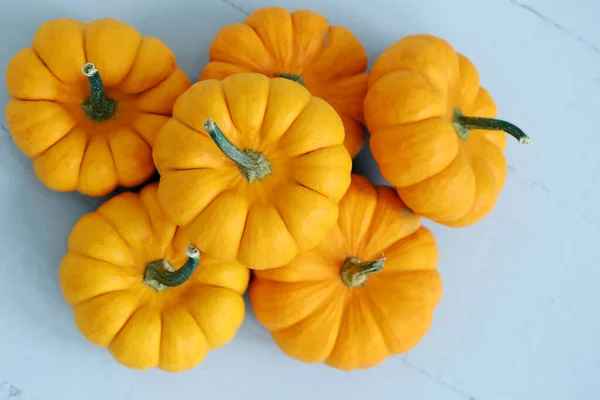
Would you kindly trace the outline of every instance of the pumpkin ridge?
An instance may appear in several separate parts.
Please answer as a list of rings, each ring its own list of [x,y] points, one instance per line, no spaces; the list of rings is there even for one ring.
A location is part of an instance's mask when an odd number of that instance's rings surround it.
[[[242,61],[237,59],[235,60],[236,64],[225,60],[227,59],[218,57],[213,54],[212,48],[215,43],[212,41],[210,47],[209,52],[209,56],[210,60],[209,64],[213,62],[218,62],[231,65],[235,67],[240,67],[245,69],[250,73],[254,72],[258,72],[262,73],[267,76],[271,77],[266,71],[253,65],[250,65]],[[246,21],[235,23],[226,26],[221,29],[225,29],[234,26],[244,30],[248,29],[257,37],[264,50],[264,52],[272,58],[272,56],[268,49],[266,48],[263,40],[258,34],[255,29],[246,23]],[[221,34],[220,30],[217,34],[217,38]]]
[[[139,195],[139,199],[142,204],[142,209],[143,207],[144,212],[147,216],[149,225],[151,230],[153,239],[156,241],[156,234],[155,236],[156,228],[152,220],[152,218],[149,212],[149,206],[144,199],[147,197]],[[167,239],[166,244],[168,245],[164,248],[160,250],[164,257],[165,256],[174,239],[177,232],[177,228],[173,230],[173,235]]]
[[[110,353],[114,355],[111,348],[113,343],[119,336],[131,321],[136,314],[142,310],[144,306],[142,306],[138,305],[122,326],[110,341],[110,344],[106,347],[108,347]],[[162,339],[162,314],[158,314],[159,319],[160,317],[160,322],[159,326],[160,326],[159,338],[158,343],[159,343],[158,352],[158,357],[160,360],[160,346]],[[156,367],[159,363],[152,365],[152,367]],[[122,364],[125,365],[127,364]]]
[[[207,342],[206,336],[202,328],[193,314],[186,305],[180,308],[186,311],[191,317],[198,327],[204,339],[208,346],[208,340]],[[165,313],[165,312],[168,307],[164,307],[161,311],[161,329],[163,321],[162,314]],[[210,344],[208,347],[211,348]]]
[[[359,254],[363,253],[365,245],[368,244],[368,240],[364,240],[367,235],[369,237],[373,235],[374,226],[374,219],[377,208],[384,202],[380,201],[381,195],[381,191],[376,189],[375,193],[376,195],[375,206],[370,214],[368,223],[360,233],[360,238],[358,241],[358,247],[354,250]],[[367,208],[363,208],[364,214],[362,215],[366,216]],[[381,251],[382,257],[384,257],[384,253],[385,252]]]
[[[282,221],[287,231],[293,239],[296,243],[297,242],[296,238],[294,236],[288,226],[287,222],[279,209],[280,206],[276,204],[273,204],[271,207],[276,211],[279,217]]]
[[[423,227],[419,223],[419,226],[414,231],[409,233],[404,237],[400,238],[394,242],[391,243],[380,251],[379,250],[375,256],[376,257],[381,254],[385,255],[385,253],[389,253],[390,251],[396,247],[400,247],[404,245],[404,244],[400,245],[406,240],[409,239]],[[406,208],[410,212],[414,214],[407,205]],[[369,235],[373,232],[369,231]],[[412,271],[410,270],[402,270],[405,271]],[[372,257],[367,257],[370,258],[374,258]]]
[[[113,149],[113,145],[112,140],[109,140],[114,138],[114,133],[111,133],[110,138],[106,136],[106,139],[111,157],[113,161],[113,165],[115,169],[115,173],[117,177],[117,182],[118,186],[125,187],[131,187],[136,185],[129,185],[131,184],[125,185],[122,179],[121,173],[119,173],[119,169],[117,166],[117,161],[114,156]],[[137,136],[147,145],[149,150],[151,155],[152,151],[152,146],[147,143],[141,136],[130,127],[125,127],[121,129],[127,130],[133,132]],[[149,177],[138,183],[141,184],[148,179],[151,175],[151,173]],[[155,169],[154,170],[152,173],[154,173]]]
[[[209,341],[206,334],[203,329],[201,322],[197,319],[195,314],[191,311],[187,305],[182,307],[186,312],[190,314],[192,318],[195,322],[199,329],[202,334],[206,344],[209,349],[214,349],[218,347],[213,347]],[[198,284],[197,282],[195,286],[199,286],[204,285],[219,289],[224,290],[231,292],[235,295],[239,296],[240,294],[231,289],[209,284],[202,283]],[[244,308],[245,310],[245,305]]]
[[[90,136],[86,134],[85,136],[86,138],[86,143],[84,148],[83,153],[81,160],[81,163],[79,164],[78,175],[78,186],[77,184],[78,188],[80,185],[79,181],[82,174],[83,164],[84,166],[83,161],[87,152],[90,142],[91,142],[90,137]]]
[[[131,131],[141,138],[143,142],[147,144],[150,148],[152,152],[152,146],[135,127],[136,126],[132,125],[129,128],[130,132]]]
[[[81,252],[70,249],[67,252],[78,256],[89,258],[88,259],[105,263],[109,263],[120,267],[126,268],[131,267],[131,264],[129,265],[114,264],[113,262],[105,260],[85,254]]]
[[[161,80],[157,82],[152,86],[147,89],[136,93],[132,94],[137,97],[137,96],[147,92],[155,88],[162,83],[172,76],[177,69],[177,64],[175,63],[172,71],[168,74]],[[124,81],[128,78],[132,71],[136,60],[138,59],[139,52],[146,37],[142,37],[132,64],[130,68],[126,74],[121,82],[114,87],[117,87]]]
[[[227,113],[234,129],[235,129],[235,135],[241,144],[237,147],[242,147],[241,139],[249,133],[245,132],[241,132],[235,122],[231,108],[229,102],[229,100],[221,82],[220,88],[222,92],[226,107],[227,107]],[[259,142],[261,142],[262,136],[262,130],[264,123],[266,113],[269,107],[270,93],[271,93],[270,86],[271,86],[269,81],[269,89],[267,93],[267,99],[265,107],[265,113],[263,113],[259,129],[257,130],[259,137]],[[268,161],[272,161],[266,157],[266,151],[261,151],[256,148],[247,148],[246,145],[239,149],[243,151],[251,150],[255,151],[263,155]]]
[[[65,86],[68,86],[68,84],[61,80],[49,67],[37,51],[33,45],[32,44],[31,48],[33,52],[40,61],[47,71],[60,83]],[[85,48],[84,50],[84,56],[85,54]],[[37,100],[33,100],[31,101],[35,101]]]
[[[163,360],[161,359],[163,340],[163,336],[165,320],[163,316],[166,311],[167,307],[164,307],[159,314],[161,322],[160,327],[161,325],[161,336],[159,342],[159,358],[157,366],[161,365]],[[196,325],[208,349],[213,349],[209,344],[205,334],[194,316],[187,307],[181,307],[179,308],[184,311],[189,315]]]
[[[114,290],[103,292],[88,298],[72,304],[71,307],[74,308],[78,307],[89,301],[91,301],[103,296],[110,294],[115,294],[123,292],[131,291],[131,287],[127,287],[129,288],[126,288]],[[73,252],[70,253],[74,254],[103,262],[108,263],[107,261],[100,260]]]
[[[121,234],[115,225],[105,216],[104,211],[102,207],[99,207],[96,211],[96,213],[102,217],[105,221],[113,230],[126,245],[128,246],[132,256],[135,260],[135,258],[132,251],[131,250],[143,251],[143,249],[140,249],[134,246],[125,239]],[[139,196],[134,196],[137,197]]]
[[[31,160],[34,161],[41,157],[47,152],[63,140],[76,129],[78,129],[77,125],[75,123],[74,126],[63,136],[44,150],[38,154],[31,157]],[[87,147],[87,143],[90,141],[86,141],[86,149]],[[85,135],[87,140],[88,135]],[[84,149],[84,153],[85,155],[85,151]],[[82,160],[83,162],[83,158],[82,156]],[[81,168],[81,163],[80,166]]]
[[[344,296],[344,303],[342,313],[345,309],[348,298],[347,292],[341,280],[336,275],[336,279],[327,285],[323,285],[326,287],[330,286],[334,286],[327,295],[321,299],[320,304],[304,317],[287,326],[271,330],[271,332],[279,332],[284,330],[291,329],[305,321],[313,315],[322,311],[333,304],[335,304],[335,299]],[[288,282],[268,280],[270,282],[274,282],[278,284],[309,284],[313,285],[318,284],[325,284],[327,280],[307,281],[298,281]],[[334,300],[328,301],[333,298]],[[340,320],[340,324],[343,317]]]
[[[341,314],[340,320],[340,324],[338,327],[336,340],[335,340],[334,344],[330,353],[326,358],[326,360],[330,357],[331,353],[339,343],[340,331],[343,320],[346,318],[346,314],[349,307],[349,304],[352,300],[352,296],[346,293],[340,312]],[[338,278],[341,286],[343,283],[339,277]]]
[[[247,26],[255,33],[263,47],[264,47],[265,51],[269,56],[271,58],[271,62],[276,61],[277,61],[277,59],[271,51],[271,50],[268,45],[267,47],[265,40],[264,39],[257,31],[254,27],[248,24],[247,24],[245,20],[243,24]],[[261,68],[260,72],[272,78],[275,75],[270,71],[266,71]],[[268,101],[267,103],[267,108],[268,106]]]
[[[294,177],[290,177],[290,180],[292,184],[295,184],[304,187],[304,188],[316,193],[323,197],[324,197],[329,200],[331,200],[332,199],[328,196],[320,192],[301,183],[295,178]]]
[[[433,116],[418,120],[417,120],[405,123],[399,123],[387,125],[369,132],[371,136],[376,135],[379,131],[383,130],[396,129],[402,129],[411,125],[425,122],[436,119],[442,119],[445,117],[443,116]]]
[[[117,183],[120,179],[120,177],[118,175],[116,167],[116,162],[112,149],[110,142],[106,136],[103,136],[102,139],[103,140],[105,141],[110,154],[110,158],[112,162],[112,166],[114,170],[115,174],[117,178]]]
[[[364,300],[371,311],[374,314],[375,318],[373,318],[380,331],[385,344],[389,353],[392,354],[398,354],[398,352],[394,350],[394,345],[390,342],[390,338],[388,335],[396,336],[393,330],[390,326],[388,322],[380,308],[377,304],[372,298],[369,291],[363,291]]]
[[[132,60],[132,62],[129,66],[127,72],[124,74],[122,79],[112,87],[117,88],[126,78],[131,72],[136,61],[137,60],[142,43],[144,40],[144,36],[140,34],[140,39],[137,46],[136,53]],[[85,45],[86,36],[84,32],[84,47]],[[158,85],[154,85],[151,87],[155,87]],[[86,55],[86,60],[87,58],[87,53]]]

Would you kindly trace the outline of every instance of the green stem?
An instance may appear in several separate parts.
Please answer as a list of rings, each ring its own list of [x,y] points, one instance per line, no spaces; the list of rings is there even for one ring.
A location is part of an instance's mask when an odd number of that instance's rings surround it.
[[[269,162],[263,154],[254,150],[241,150],[238,148],[227,139],[221,130],[212,119],[208,118],[205,123],[204,128],[222,152],[235,163],[240,171],[250,183],[257,180],[261,180],[271,173],[271,167]]]
[[[532,140],[519,128],[513,124],[506,121],[490,118],[471,117],[465,116],[459,111],[455,110],[453,119],[453,123],[458,135],[465,141],[468,137],[469,131],[473,129],[490,130],[504,131],[514,137],[522,144],[532,144]]]
[[[386,260],[383,256],[376,260],[363,262],[359,257],[350,256],[345,261],[340,272],[340,276],[343,282],[350,288],[354,288],[360,286],[362,286],[370,274],[381,271]]]
[[[167,259],[158,259],[147,264],[144,276],[144,283],[158,291],[162,291],[167,287],[176,287],[186,282],[198,267],[200,258],[200,252],[194,245],[189,244],[186,250],[185,254],[189,257],[186,263],[176,271]]]
[[[82,108],[91,119],[98,122],[109,120],[114,116],[116,109],[116,101],[105,97],[104,85],[98,71],[93,63],[86,63],[82,69],[83,74],[88,77],[90,88],[90,96],[85,99],[82,105]]]
[[[304,81],[302,77],[303,76],[293,74],[285,73],[281,73],[276,76],[278,77],[285,78],[291,80],[304,86]]]

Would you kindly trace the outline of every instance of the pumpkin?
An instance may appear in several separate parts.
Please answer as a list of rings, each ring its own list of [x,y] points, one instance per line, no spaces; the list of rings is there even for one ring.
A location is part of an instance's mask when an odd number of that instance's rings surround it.
[[[364,102],[366,123],[370,133],[370,145],[372,153],[384,178],[396,187],[398,193],[408,207],[423,216],[450,227],[460,227],[473,224],[489,214],[494,207],[505,182],[507,165],[503,152],[506,144],[506,132],[523,143],[531,143],[529,137],[517,127],[505,121],[495,119],[496,107],[488,91],[480,87],[478,72],[469,59],[455,51],[445,40],[429,35],[412,35],[401,40],[384,51],[375,62],[369,77],[369,90]]]
[[[270,331],[272,338],[286,355],[307,363],[323,363],[341,370],[363,369],[375,366],[390,356],[406,352],[418,344],[430,328],[434,311],[442,295],[442,282],[437,270],[438,252],[434,237],[428,229],[420,225],[420,218],[408,210],[391,187],[374,185],[364,177],[353,175],[351,186],[340,203],[340,214],[338,223],[315,249],[301,253],[290,263],[278,269],[254,272],[249,291],[252,307],[259,322]]]
[[[158,129],[169,119],[175,99],[191,85],[185,73],[177,67],[175,57],[169,48],[157,38],[141,36],[133,27],[113,19],[101,19],[85,23],[71,19],[55,19],[42,24],[34,36],[32,46],[21,50],[9,61],[6,73],[6,85],[11,98],[5,110],[7,125],[16,146],[32,160],[35,173],[41,182],[50,189],[63,192],[76,190],[86,195],[96,197],[107,195],[118,187],[135,187],[146,181],[155,171],[151,151]]]
[[[156,182],[143,187],[139,193],[123,192],[105,202],[95,211],[82,216],[72,229],[68,241],[68,252],[61,262],[59,270],[60,285],[65,299],[73,309],[75,323],[79,331],[93,344],[107,348],[117,362],[134,369],[145,369],[156,367],[169,372],[177,372],[192,368],[203,360],[209,351],[225,345],[232,339],[245,317],[245,304],[242,296],[246,289],[249,278],[249,270],[235,261],[220,261],[202,254],[187,241],[184,232],[166,218],[158,203]]]
[[[210,47],[210,62],[203,70],[199,79],[220,79],[236,73],[245,72],[257,72],[272,77],[285,77],[305,85],[313,95],[324,99],[332,105],[341,117],[346,130],[345,145],[353,158],[365,144],[365,132],[363,118],[363,101],[367,91],[367,54],[361,43],[352,32],[342,26],[330,26],[326,18],[316,12],[305,10],[288,11],[280,7],[268,7],[259,9],[250,14],[243,23],[230,24],[222,28],[215,37]]]
[[[342,121],[335,111],[325,100],[311,95],[304,86],[284,78],[269,78],[259,73],[239,73],[221,80],[205,80],[196,83],[176,101],[172,117],[161,129],[155,142],[154,159],[160,174],[158,198],[167,216],[178,225],[185,227],[191,242],[208,255],[223,260],[234,259],[253,269],[275,268],[291,261],[299,251],[315,247],[337,220],[339,201],[349,187],[352,164],[349,154],[343,144],[344,132]]]

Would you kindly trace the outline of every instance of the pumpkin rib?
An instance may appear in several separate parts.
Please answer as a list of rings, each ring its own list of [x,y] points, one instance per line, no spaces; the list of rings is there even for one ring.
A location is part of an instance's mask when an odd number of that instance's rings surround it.
[[[35,47],[36,46],[31,46],[31,48],[33,52],[48,71],[57,81],[64,85],[68,85],[69,84],[65,82],[60,79],[49,67],[37,51]],[[84,47],[84,57],[85,55],[85,45]],[[80,66],[83,67],[83,66],[84,65]],[[37,100],[32,100],[35,101]]]
[[[102,217],[106,222],[115,232],[124,243],[131,249],[137,250],[141,250],[130,243],[124,238],[116,227],[109,219],[105,217],[102,207],[99,207],[96,211],[96,213]],[[147,211],[145,211],[146,215],[149,220],[149,214],[148,216]]]
[[[376,330],[383,345],[387,349],[387,344],[378,324],[375,322],[373,317],[369,318],[364,313],[364,306],[358,297],[361,295],[349,294],[347,302],[342,315],[342,319],[349,328],[359,326],[363,327],[375,324]],[[353,363],[348,367],[348,360],[339,360],[331,361],[332,355],[335,355],[338,359],[340,354],[346,353],[346,348],[339,340],[344,337],[342,334],[343,323],[340,327],[340,333],[330,355],[325,362],[325,364],[335,368],[343,370],[362,369],[376,366],[385,360],[387,355],[378,358],[365,364],[361,362],[358,364],[353,359]],[[368,332],[372,335],[369,336],[370,341],[369,348],[374,344],[374,332]],[[373,355],[366,356],[362,358],[368,358]],[[371,323],[367,322],[371,319]],[[340,350],[337,349],[339,345]]]
[[[72,132],[77,129],[78,129],[77,125],[75,124],[67,133],[54,143],[52,144],[47,148],[38,154],[36,155],[31,156],[31,160],[34,161],[38,159],[64,139]],[[87,149],[87,144],[90,140],[86,140],[86,147]],[[85,151],[84,149],[84,153],[85,155]],[[83,161],[83,156],[82,159]]]
[[[289,123],[278,137],[271,138],[270,142],[266,140],[270,135],[266,135],[270,132],[265,132],[264,127],[264,121],[266,118],[268,110],[270,109],[273,102],[273,82],[271,81],[269,86],[269,90],[266,104],[265,113],[261,127],[260,134],[260,139],[262,142],[266,142],[264,152],[266,153],[270,153],[272,148],[277,148],[279,143],[281,139],[287,132],[306,108],[312,99],[309,97],[306,102],[294,117]],[[275,160],[271,160],[272,162]]]
[[[231,63],[230,61],[226,61],[226,57],[219,57],[215,55],[213,49],[216,44],[220,44],[214,40],[211,44],[209,51],[209,56],[211,61],[215,61],[219,62],[228,63],[234,65],[238,65],[250,71],[255,71],[266,72],[258,65],[254,66],[247,63],[237,58],[235,60],[236,64]],[[255,30],[244,22],[240,23],[236,23],[226,26],[221,29],[217,35],[217,39],[222,37],[224,30],[233,28],[237,30],[237,29],[244,30],[243,34],[254,34],[258,40],[258,41],[264,50],[264,53],[271,56],[270,52],[266,48],[262,40]]]
[[[276,204],[275,203],[272,207],[277,213],[279,217],[282,221],[285,227],[285,228],[294,241],[297,242],[296,238],[294,236],[280,210],[279,209],[280,206]],[[243,233],[242,236],[243,238]]]
[[[267,46],[267,44],[263,37],[261,36],[255,28],[247,23],[247,19],[243,24],[248,27],[255,33],[266,52],[270,57],[272,62],[277,60],[277,58],[271,51],[270,46]]]
[[[126,199],[131,202],[135,202],[138,210],[142,211],[145,218],[145,222],[147,222],[153,234],[151,239],[155,239],[151,220],[150,215],[142,199],[142,196],[136,195],[131,192],[125,192],[125,196],[126,194],[130,198]],[[117,233],[119,232],[116,226],[112,224],[108,218],[104,207],[100,206],[96,212],[102,216]],[[144,250],[134,246],[130,243],[123,237],[119,234],[125,243],[131,248],[138,250]]]
[[[186,312],[190,315],[192,319],[196,324],[198,328],[201,333],[206,344],[209,349],[211,348],[206,337],[206,335],[194,315],[189,309],[186,305],[183,309]],[[163,309],[161,313],[161,324],[163,320],[162,315],[165,311],[165,309]]]
[[[132,62],[129,66],[126,73],[124,74],[122,79],[113,86],[110,87],[118,87],[126,78],[131,72],[131,70],[132,70],[139,53],[144,37],[140,35],[141,36],[136,50],[135,55],[132,59]],[[84,32],[84,45],[85,47],[87,37],[86,36]],[[156,88],[157,85],[152,86]],[[87,53],[86,55],[86,60],[87,58]]]
[[[49,188],[65,192],[75,190],[78,186],[81,174],[81,168],[85,154],[89,141],[86,134],[80,134],[81,130],[75,127],[70,130],[68,134],[44,151],[31,159],[35,174],[41,182]],[[67,187],[57,187],[56,182],[50,183],[51,181],[56,180],[57,170],[46,170],[45,178],[42,178],[40,173],[38,161],[41,161],[44,165],[42,158],[56,147],[59,146],[68,140],[70,141],[73,139],[72,135],[84,137],[85,143],[83,150],[79,149],[81,152],[81,156],[75,164],[79,163],[77,168],[77,178],[72,184]],[[64,174],[58,180],[65,182]],[[79,150],[78,152],[71,152],[71,154],[79,154]],[[52,179],[53,176],[56,179]]]
[[[127,319],[121,328],[117,333],[112,339],[108,347],[110,353],[120,362],[124,365],[135,368],[140,369],[139,366],[128,365],[123,362],[118,358],[116,356],[113,351],[113,345],[114,343],[128,326],[136,315],[138,313],[143,312],[145,308],[150,308],[146,305],[138,304],[131,316]],[[158,313],[158,318],[160,319],[160,323],[157,325],[160,327],[160,331],[154,334],[158,336],[158,343],[157,354],[156,358],[158,358],[157,362],[150,366],[145,368],[153,368],[157,366],[160,358],[160,347],[162,339],[162,314]],[[149,352],[149,349],[143,349],[147,352]]]
[[[160,80],[154,84],[150,87],[142,91],[134,93],[130,93],[132,94],[137,97],[137,96],[147,92],[153,89],[171,77],[173,73],[177,70],[177,66],[175,62],[171,71],[167,74]],[[123,81],[127,79],[132,72],[134,66],[139,54],[143,42],[150,37],[142,37],[142,40],[140,40],[140,44],[137,50],[136,55],[131,66],[129,71],[125,75],[122,81],[114,87],[119,87]],[[175,59],[174,55],[171,50],[174,60]],[[165,47],[168,48],[165,43]]]
[[[90,136],[86,134],[86,143],[84,148],[83,155],[81,161],[80,165],[79,163],[78,180],[79,181],[79,180],[82,174],[83,166],[84,165],[83,161],[88,150],[89,145],[91,141],[89,137]],[[79,186],[79,182],[78,182],[78,186]]]
[[[212,345],[210,344],[206,334],[201,324],[196,317],[195,313],[194,313],[190,310],[188,306],[184,307],[184,309],[190,314],[192,318],[195,322],[199,329],[202,334],[206,344],[209,349],[214,349]],[[218,289],[227,290],[237,295],[239,295],[238,293],[233,290],[230,289],[208,284],[207,284],[203,282],[202,283],[198,283],[194,286],[203,286],[201,285],[211,286]],[[197,290],[200,288],[196,288]]]
[[[163,370],[166,370],[164,364],[163,351],[162,346],[163,348],[163,332],[165,332],[165,314],[166,310],[164,309],[160,312],[161,326],[161,336],[160,340],[159,353],[157,367]],[[192,321],[194,321],[203,340],[203,344],[207,347],[207,353],[211,348],[205,335],[201,328],[198,324],[196,320],[186,307],[182,309],[190,316]],[[207,354],[203,354],[202,358],[201,358],[200,362],[205,359]],[[174,371],[176,372],[180,372],[180,371]],[[170,372],[175,372],[173,371],[169,371]]]
[[[131,287],[127,288],[126,288],[108,291],[103,292],[96,295],[72,304],[72,308],[75,308],[80,306],[89,301],[91,301],[108,294],[114,294],[124,292],[131,290]],[[75,252],[69,252],[71,253],[79,256],[88,258],[92,260],[100,261],[106,263],[107,263],[107,261],[101,260],[85,255]]]
[[[380,130],[396,129],[400,128],[401,129],[414,124],[418,124],[426,122],[437,119],[444,118],[444,116],[430,116],[432,117],[427,117],[423,119],[419,120],[412,121],[407,123],[398,123],[387,125],[384,127],[379,128],[369,132],[372,136],[377,134]]]
[[[286,328],[270,331],[271,336],[279,348],[288,356],[294,358],[310,363],[322,363],[329,357],[338,339],[343,316],[339,312],[339,308],[341,304],[346,302],[346,294],[338,295],[333,297],[332,301],[325,301],[311,313],[301,320]],[[320,351],[319,357],[315,357],[317,354],[310,354],[310,360],[302,350],[290,351],[287,343],[292,336],[292,343],[302,337],[306,331],[312,331],[309,327],[314,326],[320,327],[319,322],[326,317],[332,318],[335,322],[329,326],[333,339],[328,338],[328,348],[324,349]],[[312,347],[315,343],[311,343]],[[289,337],[286,340],[285,336]]]
[[[237,125],[233,117],[234,114],[232,112],[227,95],[224,89],[222,81],[220,81],[219,88],[222,94],[227,111],[228,116],[234,131],[232,136],[230,132],[231,138],[226,138],[229,140],[235,139],[239,139],[240,136],[244,136]],[[258,131],[262,133],[262,126],[264,122],[264,114],[261,120],[261,130]],[[266,112],[268,105],[268,98],[267,103],[265,109]],[[240,145],[242,143],[237,143]],[[239,147],[238,145],[235,146]]]
[[[378,305],[373,299],[369,291],[367,290],[362,292],[364,300],[365,299],[369,308],[376,317],[374,319],[378,327],[381,332],[388,351],[391,354],[398,354],[393,343],[390,341],[391,339],[388,335],[395,335],[393,330],[384,315],[381,309]]]
[[[324,296],[319,296],[319,304],[315,307],[303,317],[294,322],[289,325],[281,326],[276,329],[270,329],[270,331],[275,332],[291,329],[295,326],[307,320],[314,314],[325,308],[335,302],[327,301],[331,298],[340,298],[340,289],[341,281],[338,285],[334,285],[324,280],[319,281],[297,281],[291,282],[273,281],[269,281],[273,287],[273,283],[284,286],[300,285],[309,286],[321,284],[323,286],[317,291],[329,290],[329,293]],[[278,292],[273,291],[274,294],[278,294]]]
[[[152,152],[152,145],[135,127],[136,126],[132,125],[129,128],[130,132],[131,131],[141,138],[149,147]]]
[[[314,189],[307,186],[300,182],[295,178],[294,177],[290,177],[290,181],[294,184],[304,187],[304,188],[316,193],[321,196],[326,198],[326,199],[330,200],[332,199],[328,196]]]

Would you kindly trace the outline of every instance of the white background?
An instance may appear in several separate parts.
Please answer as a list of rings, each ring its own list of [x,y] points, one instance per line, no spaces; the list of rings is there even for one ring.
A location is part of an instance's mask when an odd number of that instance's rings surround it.
[[[77,218],[99,205],[102,200],[48,191],[34,176],[30,161],[15,148],[6,130],[0,131],[0,384],[0,398],[9,396],[9,384],[23,392],[15,397],[45,400],[145,399],[321,399],[494,400],[600,400],[600,212],[599,202],[600,138],[600,3],[596,0],[219,0],[0,0],[0,67],[3,76],[7,61],[20,49],[29,45],[38,26],[49,18],[70,17],[87,20],[110,16],[130,23],[146,35],[158,36],[172,48],[185,72],[195,81],[206,61],[210,41],[223,25],[244,20],[246,13],[263,6],[280,5],[289,9],[306,8],[321,12],[333,23],[349,27],[366,46],[371,64],[380,52],[407,33],[431,33],[445,38],[474,62],[498,105],[499,117],[517,123],[534,139],[534,146],[524,146],[509,138],[506,154],[510,166],[505,188],[493,213],[477,225],[459,231],[432,224],[441,252],[440,268],[446,290],[429,334],[416,349],[370,370],[345,373],[320,365],[306,365],[282,355],[250,311],[242,327],[232,343],[210,354],[201,366],[176,376],[156,370],[139,372],[117,365],[106,350],[90,345],[77,331],[58,284],[57,267],[66,250],[66,238]],[[356,170],[382,183],[367,149],[356,160]],[[0,85],[0,105],[3,110],[8,98],[3,79]]]

